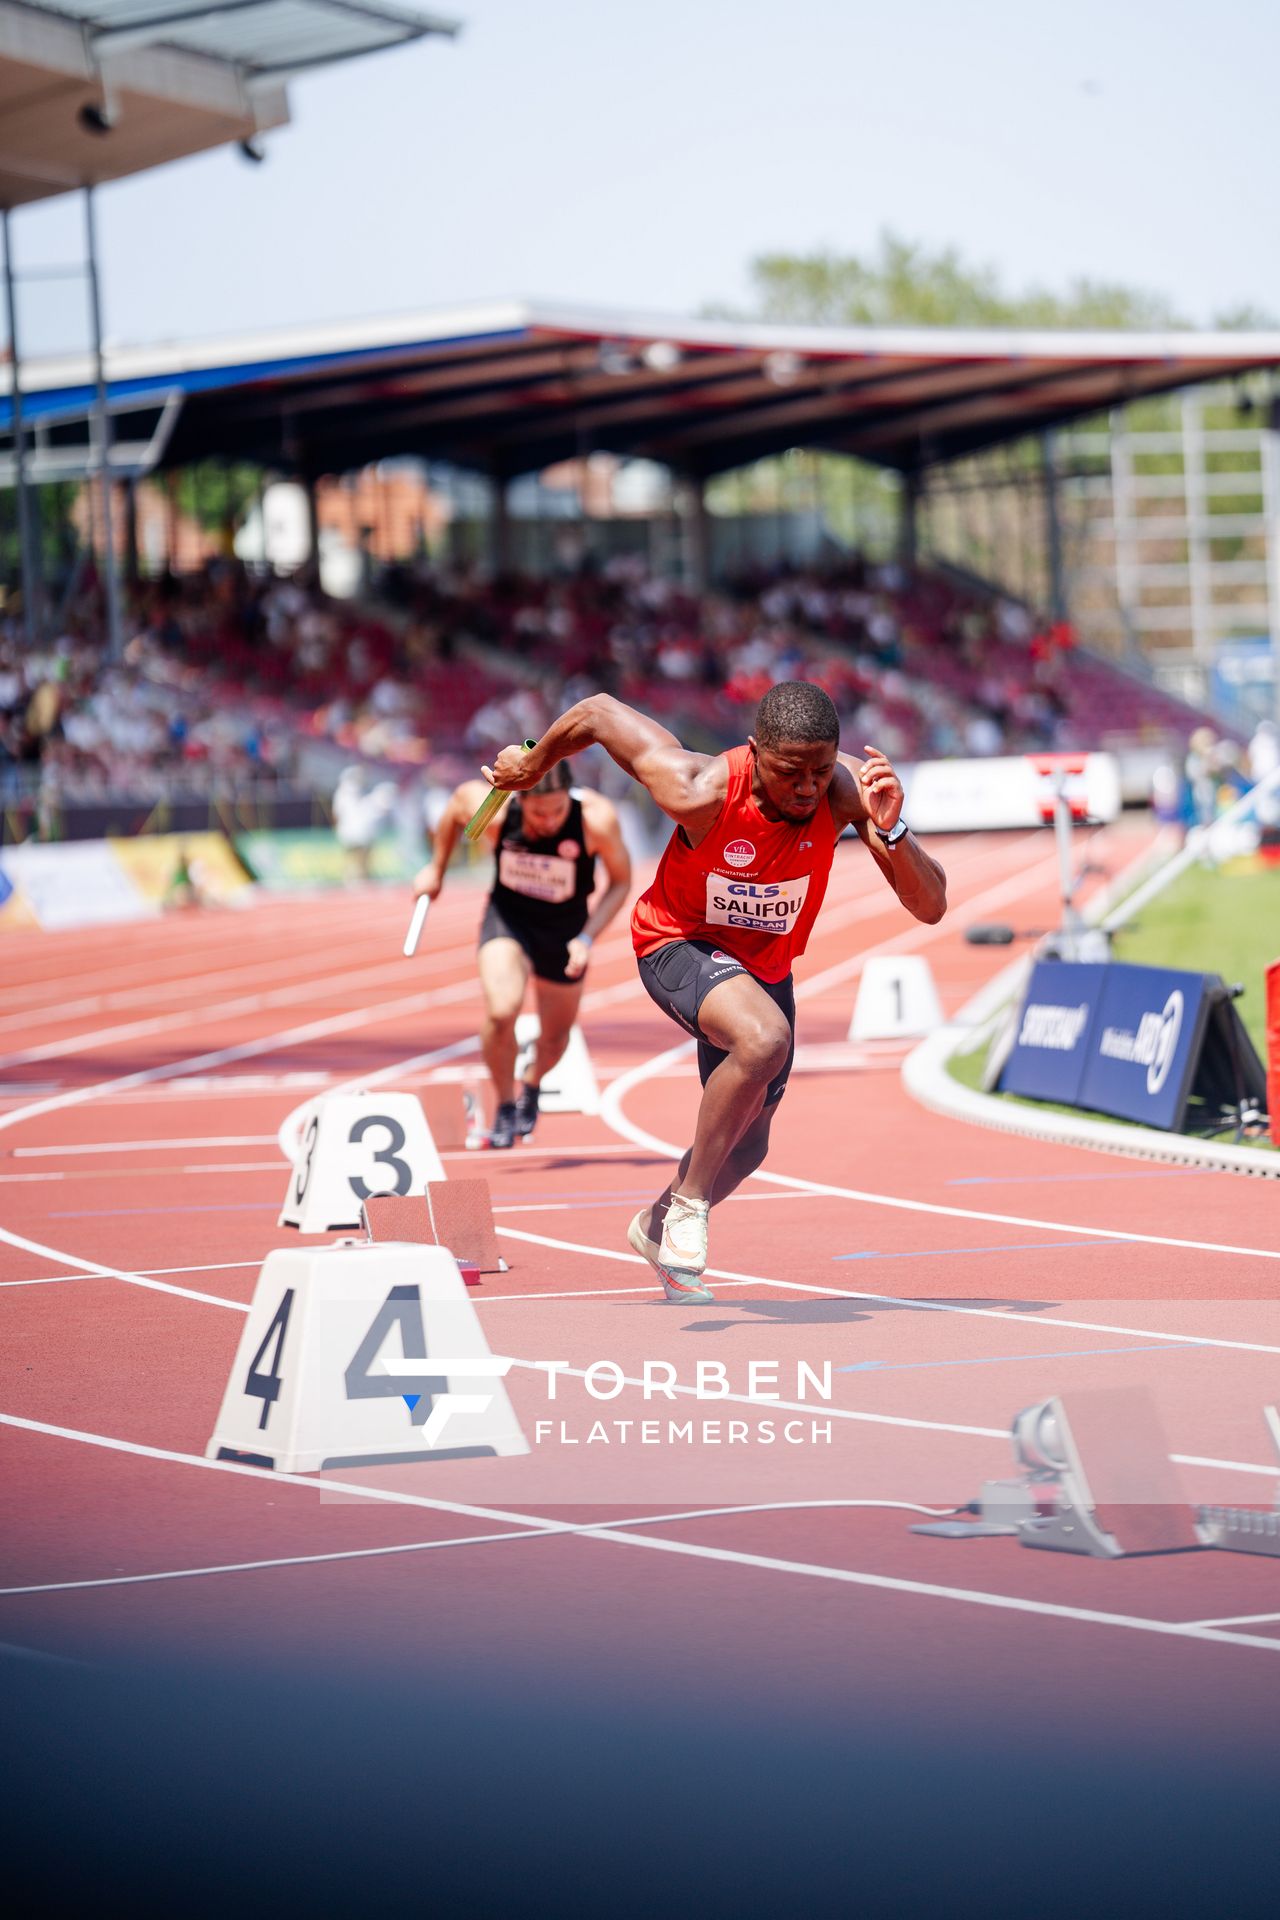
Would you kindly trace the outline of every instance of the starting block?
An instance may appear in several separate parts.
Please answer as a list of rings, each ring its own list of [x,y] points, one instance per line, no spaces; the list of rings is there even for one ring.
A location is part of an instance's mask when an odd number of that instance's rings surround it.
[[[571,1029],[566,1049],[560,1060],[542,1082],[540,1112],[564,1112],[594,1115],[600,1112],[600,1094],[582,1029],[575,1023]],[[516,1024],[517,1058],[514,1077],[519,1081],[532,1066],[535,1045],[540,1032],[539,1018],[534,1012],[519,1015]]]
[[[528,1447],[502,1380],[511,1362],[491,1353],[453,1255],[440,1247],[340,1244],[335,1246],[274,1250],[263,1264],[206,1458],[232,1458],[284,1472],[306,1473],[335,1468],[527,1453]]]
[[[362,1203],[375,1195],[423,1193],[427,1181],[444,1181],[446,1174],[421,1103],[412,1094],[364,1093],[324,1095],[308,1104],[302,1113],[300,1144],[278,1223],[308,1234],[360,1227]]]
[[[942,1007],[927,959],[919,955],[883,955],[869,957],[863,965],[857,996],[847,1038],[850,1043],[922,1037],[936,1030],[943,1022]]]
[[[1057,1396],[1022,1411],[1013,1422],[1011,1438],[1020,1478],[986,1482],[976,1504],[979,1521],[914,1525],[913,1532],[944,1537],[1015,1536],[1026,1546],[1108,1559],[1197,1548],[1204,1543],[1168,1449],[1153,1401],[1144,1390],[1096,1389]]]
[[[1198,1534],[1204,1546],[1228,1551],[1249,1553],[1280,1558],[1280,1487],[1278,1485],[1273,1509],[1204,1506],[1198,1510]],[[1280,1458],[1280,1411],[1274,1405],[1264,1408],[1264,1415],[1276,1453]]]
[[[490,1189],[486,1179],[464,1179],[427,1183],[424,1196],[372,1196],[363,1206],[363,1222],[371,1242],[398,1241],[445,1247],[454,1253],[469,1284],[480,1284],[480,1274],[509,1270],[497,1248]]]

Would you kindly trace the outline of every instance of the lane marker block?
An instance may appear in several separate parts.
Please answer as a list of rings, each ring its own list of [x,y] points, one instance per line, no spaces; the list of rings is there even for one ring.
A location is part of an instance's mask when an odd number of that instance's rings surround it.
[[[928,961],[923,955],[885,955],[869,957],[864,963],[848,1035],[849,1042],[922,1037],[936,1030],[943,1022],[942,1009]]]
[[[360,1227],[362,1202],[378,1193],[423,1194],[427,1181],[444,1181],[445,1171],[421,1102],[409,1093],[363,1092],[325,1095],[309,1103],[302,1113],[299,1146],[278,1223],[308,1234]]]
[[[491,1354],[456,1261],[444,1248],[393,1243],[276,1249],[262,1266],[206,1458],[236,1458],[285,1472],[308,1473],[328,1468],[522,1454],[529,1450],[501,1377],[510,1363]]]

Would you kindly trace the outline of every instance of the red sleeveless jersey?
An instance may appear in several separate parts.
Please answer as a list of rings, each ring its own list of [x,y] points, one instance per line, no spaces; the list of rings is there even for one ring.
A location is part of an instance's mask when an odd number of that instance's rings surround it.
[[[782,982],[804,950],[827,886],[838,833],[826,795],[811,820],[801,824],[767,820],[752,794],[753,759],[748,745],[728,751],[728,790],[720,816],[696,848],[690,849],[678,827],[667,845],[651,888],[636,902],[632,916],[633,945],[639,958],[677,940],[711,940],[763,982]]]

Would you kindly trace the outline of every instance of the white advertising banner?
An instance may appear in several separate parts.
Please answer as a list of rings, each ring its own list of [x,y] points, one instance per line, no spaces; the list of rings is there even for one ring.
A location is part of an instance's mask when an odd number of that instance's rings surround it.
[[[904,788],[904,816],[917,833],[1027,828],[1036,826],[1052,815],[1053,779],[1038,771],[1032,756],[928,761],[898,769]],[[1081,755],[1082,770],[1065,774],[1065,792],[1075,811],[1095,821],[1112,821],[1118,816],[1122,804],[1118,762],[1109,752]]]
[[[159,903],[148,900],[132,875],[126,872],[108,843],[100,842],[28,843],[0,851],[0,868],[42,930],[50,931],[131,921],[158,915]]]

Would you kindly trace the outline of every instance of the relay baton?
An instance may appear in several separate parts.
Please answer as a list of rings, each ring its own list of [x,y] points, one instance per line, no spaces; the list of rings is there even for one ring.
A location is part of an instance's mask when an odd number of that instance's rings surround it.
[[[464,836],[468,842],[474,842],[488,825],[497,811],[510,797],[510,791],[493,787],[464,829]],[[537,741],[530,739],[523,743],[524,751],[528,752],[537,746]]]
[[[412,957],[415,953],[431,902],[429,896],[423,895],[417,900],[409,928],[404,941],[403,952],[404,957]]]

